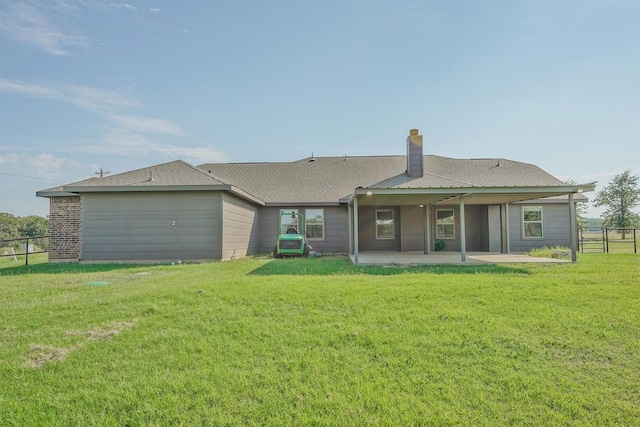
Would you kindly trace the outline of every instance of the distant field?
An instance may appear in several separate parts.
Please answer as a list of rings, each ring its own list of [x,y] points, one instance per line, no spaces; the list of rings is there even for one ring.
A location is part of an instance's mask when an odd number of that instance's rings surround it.
[[[211,264],[159,266],[48,264],[25,265],[0,257],[0,426],[50,425],[504,425],[637,425],[640,418],[640,315],[640,255],[579,254],[578,264],[543,265],[435,266],[415,268],[355,267],[343,258],[278,259],[258,258]]]
[[[640,252],[640,230],[636,230],[636,234],[635,245],[633,232],[626,234],[623,239],[622,233],[611,231],[607,235],[608,239],[608,253],[629,253]],[[585,242],[584,247],[584,252],[606,252],[607,248],[607,244],[603,238],[603,233],[598,231],[599,232],[585,232],[581,234],[582,238]]]
[[[0,257],[0,268],[9,267],[21,266],[25,265],[25,255],[21,254],[11,255],[9,251],[7,256]],[[39,254],[29,254],[29,264],[40,264],[48,260],[48,253],[41,253]],[[4,254],[3,253],[0,249],[0,254]]]

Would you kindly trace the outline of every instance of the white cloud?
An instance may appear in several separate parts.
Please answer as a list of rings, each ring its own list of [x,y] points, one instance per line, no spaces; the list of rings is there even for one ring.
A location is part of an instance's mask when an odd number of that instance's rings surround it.
[[[34,156],[29,154],[17,153],[0,154],[0,164],[5,166],[4,172],[10,171],[10,175],[14,174],[19,177],[47,180],[62,180],[69,177],[71,172],[78,169],[82,164],[75,160],[63,157],[59,157],[46,153],[41,153]]]
[[[140,101],[119,92],[78,85],[46,86],[8,80],[0,78],[0,92],[15,93],[37,98],[52,99],[71,104],[81,109],[95,113],[109,123],[104,134],[98,139],[78,147],[71,147],[76,152],[84,152],[114,154],[123,156],[132,155],[145,155],[156,153],[166,156],[183,158],[189,161],[205,162],[228,161],[227,156],[220,151],[206,146],[190,147],[159,142],[150,136],[175,137],[185,136],[186,132],[178,125],[167,119],[144,117],[129,113],[127,110],[140,106]],[[37,158],[34,160],[45,164],[59,164],[54,157]]]
[[[40,170],[47,171],[53,169],[59,169],[76,168],[81,166],[81,163],[74,160],[61,157],[56,157],[50,154],[43,153],[38,155],[34,157],[30,157],[30,163],[34,166]]]
[[[162,9],[156,8],[150,8],[149,11],[156,13],[161,13],[162,11]]]
[[[584,175],[580,178],[594,179],[608,177],[612,177],[616,175],[620,174],[624,172],[624,170],[615,170],[617,171],[600,172],[593,174],[588,175]]]
[[[57,98],[57,92],[53,89],[41,86],[20,82],[13,82],[0,78],[0,92],[5,92],[22,94],[36,97],[47,98]]]
[[[10,3],[4,11],[0,12],[0,33],[19,42],[36,47],[51,55],[58,56],[71,55],[70,49],[78,47],[87,48],[90,44],[88,39],[82,35],[71,34],[60,29],[55,25],[37,8],[31,5],[24,3]]]
[[[159,152],[169,157],[177,157],[189,161],[199,163],[208,163],[225,162],[229,161],[228,156],[222,152],[213,148],[207,147],[182,147],[167,145],[158,147]]]
[[[143,156],[157,154],[172,158],[180,158],[188,161],[205,162],[219,162],[228,161],[228,157],[223,153],[215,149],[208,147],[188,147],[167,143],[159,142],[145,133],[134,130],[130,128],[112,128],[105,133],[100,140],[90,145],[85,145],[81,147],[77,147],[76,151],[125,156]]]
[[[116,9],[126,9],[134,11],[135,11],[139,10],[134,6],[130,4],[124,3],[110,3],[107,5],[111,8]]]
[[[17,81],[11,81],[0,78],[0,92],[15,93],[38,98],[52,99],[72,104],[81,109],[96,113],[121,128],[134,132],[180,136],[186,133],[177,125],[168,120],[164,119],[142,117],[135,115],[125,114],[125,110],[140,106],[140,101],[116,91],[105,90],[92,87],[68,84],[60,87],[36,85]]]
[[[112,115],[109,119],[116,124],[131,131],[156,134],[163,134],[181,136],[185,134],[180,127],[167,120],[132,116]]]
[[[0,155],[0,165],[5,164],[14,164],[19,162],[24,159],[24,155],[22,155],[14,153],[10,153],[5,155],[1,154]]]
[[[125,129],[112,129],[103,135],[102,139],[91,144],[84,145],[80,147],[76,147],[76,151],[81,152],[99,154],[115,154],[123,156],[144,156],[154,154],[159,154],[171,158],[179,158],[191,162],[201,163],[210,162],[225,162],[229,160],[228,156],[220,151],[208,146],[190,147],[179,146],[174,144],[161,143],[143,134]]]
[[[63,88],[65,100],[83,109],[104,114],[111,114],[124,108],[140,106],[140,102],[119,92],[100,89],[91,87],[73,85],[69,84]]]
[[[71,84],[59,87],[53,86],[46,86],[27,83],[19,81],[11,81],[0,78],[0,92],[16,93],[38,98],[53,99],[73,104],[82,109],[106,115],[111,115],[126,108],[139,106],[140,102],[119,92],[100,89],[91,87],[74,85]]]

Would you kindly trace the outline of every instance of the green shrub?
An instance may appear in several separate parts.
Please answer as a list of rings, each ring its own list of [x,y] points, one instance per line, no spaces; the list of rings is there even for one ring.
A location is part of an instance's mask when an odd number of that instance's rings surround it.
[[[528,255],[536,257],[553,258],[558,258],[563,259],[571,257],[571,248],[564,246],[557,246],[551,247],[543,246],[545,247],[535,248],[529,251]]]

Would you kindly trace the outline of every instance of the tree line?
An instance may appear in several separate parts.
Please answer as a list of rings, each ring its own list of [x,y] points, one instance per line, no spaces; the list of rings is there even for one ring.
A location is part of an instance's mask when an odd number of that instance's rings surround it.
[[[630,169],[626,171],[615,176],[609,184],[596,194],[593,203],[595,207],[604,206],[605,210],[602,215],[603,221],[603,227],[626,228],[634,228],[640,226],[640,215],[633,210],[640,206],[640,193],[639,180],[638,176],[632,176]]]
[[[49,232],[49,220],[40,216],[32,215],[25,217],[18,217],[8,213],[0,212],[0,248],[5,247],[18,246],[22,244],[21,242],[1,242],[7,240],[17,239],[25,237],[34,237],[47,236]],[[46,240],[43,239],[43,241],[38,243],[39,247],[46,245]]]

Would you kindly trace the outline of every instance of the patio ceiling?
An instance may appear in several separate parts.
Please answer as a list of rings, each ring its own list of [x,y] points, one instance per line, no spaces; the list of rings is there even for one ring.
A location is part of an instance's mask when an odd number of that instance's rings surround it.
[[[350,218],[349,223],[350,249],[355,263],[359,263],[358,210],[360,206],[395,206],[418,205],[453,205],[458,204],[460,208],[460,244],[461,248],[460,257],[463,263],[467,261],[466,252],[465,219],[464,205],[498,205],[531,200],[541,199],[558,196],[567,196],[567,204],[570,216],[569,229],[571,242],[572,262],[576,261],[577,244],[576,225],[576,209],[574,195],[595,190],[595,182],[589,184],[540,186],[500,187],[421,188],[405,188],[401,187],[387,188],[357,188],[348,201]],[[424,209],[424,224],[425,242],[430,242],[428,221],[429,209]],[[427,243],[424,249],[425,255],[431,250]],[[506,232],[506,240],[509,241],[508,233],[508,226],[505,226]],[[509,246],[507,242],[507,251],[509,253]]]
[[[353,202],[353,197],[358,196],[358,206],[390,206],[413,205],[424,205],[428,204],[439,205],[459,204],[461,195],[466,205],[488,204],[492,205],[510,203],[584,192],[585,191],[593,191],[596,183],[577,185],[568,185],[548,187],[486,187],[450,188],[357,188],[350,202]]]

